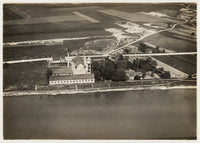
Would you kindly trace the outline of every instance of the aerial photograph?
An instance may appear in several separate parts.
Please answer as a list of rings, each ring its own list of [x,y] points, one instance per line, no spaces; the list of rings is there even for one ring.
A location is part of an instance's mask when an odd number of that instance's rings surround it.
[[[197,134],[197,10],[197,3],[153,3],[3,3],[3,10],[3,116],[3,136],[4,140],[29,139],[60,139],[64,140],[109,139],[116,140],[120,139],[127,140],[197,140]]]

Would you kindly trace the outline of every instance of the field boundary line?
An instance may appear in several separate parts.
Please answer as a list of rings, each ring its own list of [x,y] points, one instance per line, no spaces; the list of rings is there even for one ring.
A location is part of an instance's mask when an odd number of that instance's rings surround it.
[[[92,23],[98,23],[101,22],[97,20],[88,16],[78,12],[73,12],[73,14],[74,14]]]

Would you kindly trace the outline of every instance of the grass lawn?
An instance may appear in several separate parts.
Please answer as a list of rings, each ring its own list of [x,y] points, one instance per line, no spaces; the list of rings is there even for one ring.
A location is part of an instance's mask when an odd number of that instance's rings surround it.
[[[47,62],[33,62],[29,63],[25,63],[11,64],[7,66],[4,65],[3,72],[3,86],[4,90],[7,89],[15,90],[16,89],[22,89],[20,90],[27,89],[34,89],[34,86],[37,85],[43,85],[48,83],[46,74],[47,72]]]

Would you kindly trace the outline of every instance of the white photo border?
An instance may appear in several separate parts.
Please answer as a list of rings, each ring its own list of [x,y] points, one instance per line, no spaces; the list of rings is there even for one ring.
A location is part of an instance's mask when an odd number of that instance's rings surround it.
[[[199,118],[200,110],[200,104],[199,106],[200,100],[199,96],[200,92],[198,88],[200,84],[200,77],[199,75],[200,69],[199,65],[200,61],[200,49],[199,51],[200,45],[200,20],[199,22],[200,14],[200,0],[58,0],[60,1],[54,0],[0,0],[0,29],[1,33],[0,38],[0,49],[1,47],[0,54],[0,74],[1,78],[0,87],[0,135],[0,143],[56,143],[107,143],[200,143],[200,125],[198,121],[200,121],[200,116]],[[180,3],[178,2],[185,3],[196,3],[197,5],[197,139],[195,140],[7,140],[3,139],[3,4],[6,3],[58,3]]]

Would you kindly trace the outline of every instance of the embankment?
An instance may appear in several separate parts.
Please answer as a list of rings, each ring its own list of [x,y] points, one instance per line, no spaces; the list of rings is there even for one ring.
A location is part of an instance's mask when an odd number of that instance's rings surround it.
[[[5,92],[4,91],[3,96],[20,96],[37,95],[61,95],[84,93],[104,92],[118,91],[122,91],[141,90],[160,90],[177,89],[194,89],[198,87],[194,86],[175,86],[171,87],[163,86],[151,86],[147,85],[149,86],[139,86],[129,87],[107,88],[108,89],[98,88],[89,89],[79,90],[49,90],[31,91],[11,91]]]

